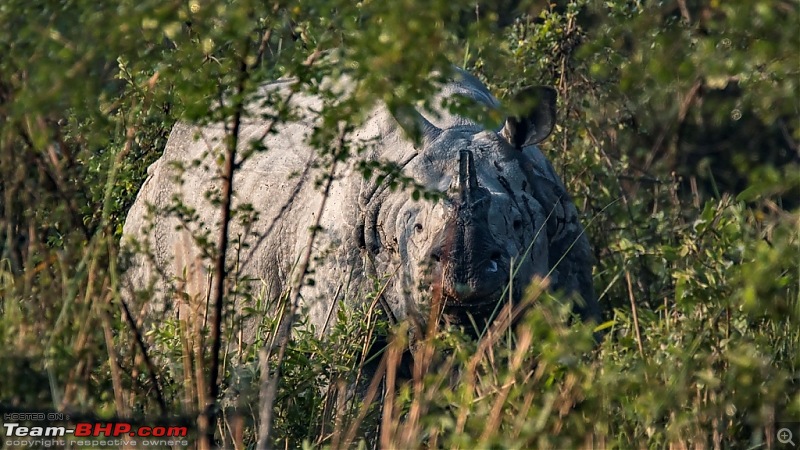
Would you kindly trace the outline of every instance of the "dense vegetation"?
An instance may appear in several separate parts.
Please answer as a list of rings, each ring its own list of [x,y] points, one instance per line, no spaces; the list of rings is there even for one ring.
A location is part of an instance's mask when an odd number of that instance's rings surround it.
[[[183,421],[201,426],[210,411],[217,444],[232,448],[255,447],[257,442],[279,446],[346,446],[365,437],[386,447],[529,448],[751,448],[774,443],[778,424],[800,419],[800,72],[800,7],[795,0],[760,0],[648,2],[574,0],[556,3],[451,1],[227,0],[166,1],[4,0],[0,5],[0,339],[0,408],[4,412],[59,409],[83,417],[123,417],[147,424]],[[342,318],[326,343],[298,329],[282,357],[265,351],[273,341],[279,318],[266,316],[258,342],[212,356],[213,321],[143,320],[141,300],[124,294],[119,240],[126,212],[176,119],[201,123],[232,118],[262,82],[289,75],[299,78],[301,89],[316,90],[321,77],[347,73],[361,82],[352,97],[326,112],[332,124],[344,116],[353,120],[377,100],[396,106],[423,100],[431,88],[427,73],[460,64],[485,80],[499,98],[509,98],[523,86],[546,83],[559,89],[559,126],[543,148],[565,181],[582,215],[596,253],[595,285],[604,311],[604,341],[595,346],[592,326],[573,324],[559,298],[532,286],[525,302],[536,303],[515,326],[501,320],[477,343],[455,330],[432,330],[417,349],[414,374],[396,371],[404,350],[403,330],[391,330],[388,349],[375,358],[393,389],[368,389],[385,406],[371,409],[346,395],[344,386],[358,376],[366,337],[388,331],[364,311]],[[273,402],[258,401],[268,367],[283,373]],[[233,343],[237,328],[227,315],[220,335]]]

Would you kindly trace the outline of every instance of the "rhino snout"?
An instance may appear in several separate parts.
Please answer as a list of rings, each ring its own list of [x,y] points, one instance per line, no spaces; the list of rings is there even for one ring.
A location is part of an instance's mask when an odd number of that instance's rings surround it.
[[[429,254],[429,260],[433,267],[432,274],[434,283],[440,285],[442,289],[442,293],[456,302],[464,306],[489,303],[498,299],[508,280],[508,259],[499,248],[484,254],[487,256],[471,255],[467,252],[450,251],[443,245],[437,245],[432,248]]]

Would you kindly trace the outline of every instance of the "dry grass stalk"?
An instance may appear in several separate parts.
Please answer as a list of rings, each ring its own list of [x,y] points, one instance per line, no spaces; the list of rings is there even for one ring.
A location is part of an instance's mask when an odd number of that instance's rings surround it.
[[[644,353],[642,340],[640,328],[636,303],[634,298],[632,285],[631,281],[630,272],[626,270],[625,274],[630,302],[632,310],[634,328],[637,340],[637,344],[640,355],[644,360]]]
[[[496,397],[486,426],[479,440],[480,444],[487,445],[490,438],[495,435],[500,428],[501,422],[501,415],[510,391],[513,386],[516,382],[516,376],[532,343],[532,334],[530,330],[523,327],[520,331],[516,349],[512,358],[511,364],[507,376],[507,382],[501,387],[500,391]]]

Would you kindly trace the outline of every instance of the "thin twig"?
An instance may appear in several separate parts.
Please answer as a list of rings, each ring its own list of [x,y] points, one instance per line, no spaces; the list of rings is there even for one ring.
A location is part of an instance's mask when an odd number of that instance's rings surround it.
[[[225,162],[222,178],[221,211],[220,227],[213,282],[214,301],[211,324],[211,339],[212,343],[209,379],[209,395],[204,413],[205,419],[201,418],[201,429],[209,446],[214,440],[213,424],[216,417],[216,404],[220,389],[218,380],[219,376],[222,333],[223,306],[227,274],[226,259],[229,242],[228,233],[231,217],[233,189],[233,181],[236,153],[239,140],[239,132],[245,107],[244,102],[244,92],[249,75],[245,56],[240,62],[238,82],[236,89],[237,99],[231,128],[228,137]]]
[[[697,98],[703,83],[703,79],[697,79],[693,84],[685,96],[681,104],[677,117],[666,125],[659,134],[655,143],[649,153],[643,169],[645,172],[649,171],[657,156],[660,156],[661,149],[669,133],[676,127],[681,128],[688,114],[690,108],[694,103]],[[634,198],[638,190],[638,184],[630,194]]]
[[[225,284],[227,277],[226,258],[229,241],[228,234],[231,217],[234,173],[237,167],[235,159],[239,140],[239,134],[245,107],[244,91],[252,68],[247,65],[247,54],[250,49],[250,45],[245,45],[245,55],[241,58],[239,66],[239,75],[236,88],[236,103],[231,127],[229,131],[225,162],[222,177],[222,191],[221,216],[218,244],[213,282],[214,299],[211,334],[212,345],[211,364],[209,378],[209,394],[205,411],[200,419],[201,432],[204,437],[206,446],[210,446],[214,438],[213,423],[216,417],[216,403],[220,390],[219,381],[223,310]],[[269,28],[263,36],[261,44],[258,48],[256,62],[259,63],[273,30]]]
[[[384,397],[380,435],[380,444],[381,448],[391,448],[392,444],[392,425],[396,423],[394,419],[396,406],[394,400],[397,367],[401,357],[402,349],[398,343],[402,340],[395,338],[389,348],[387,354],[386,381],[387,389]]]
[[[689,11],[685,0],[677,0],[677,1],[681,15],[683,19],[686,24],[690,24],[691,22],[691,16]]]
[[[384,376],[388,364],[397,364],[397,361],[387,362],[388,358],[388,352],[385,352],[381,360],[364,398],[359,414],[351,424],[346,434],[342,448],[349,448],[355,437],[359,425],[363,422],[376,395]],[[395,388],[387,386],[387,390]],[[384,401],[383,408],[387,407]],[[331,447],[335,449],[337,447]]]
[[[147,369],[147,374],[153,388],[162,415],[166,415],[167,411],[167,407],[160,386],[156,377],[156,370],[148,354],[144,339],[136,324],[134,319],[126,303],[121,298],[119,300],[126,323],[133,334],[136,346],[139,350]]]
[[[118,362],[114,342],[111,321],[107,309],[107,304],[100,308],[100,316],[102,323],[104,338],[108,355],[108,362],[111,374],[113,391],[115,400],[115,406],[118,413],[123,416],[127,416],[129,413],[125,400],[120,368]],[[107,300],[111,298],[113,294],[107,294]]]
[[[632,311],[634,326],[635,333],[636,335],[638,348],[641,356],[644,360],[644,354],[642,341],[640,329],[639,325],[638,314],[636,305],[633,293],[631,280],[630,276],[630,272],[626,270],[625,274]]]

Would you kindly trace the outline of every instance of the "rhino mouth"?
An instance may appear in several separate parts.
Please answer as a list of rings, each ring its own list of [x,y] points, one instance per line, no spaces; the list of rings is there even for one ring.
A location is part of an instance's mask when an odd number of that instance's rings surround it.
[[[491,294],[474,297],[465,300],[446,294],[442,294],[443,308],[446,313],[449,312],[470,313],[474,315],[481,315],[484,313],[491,313],[499,303],[505,300],[508,293],[503,289],[499,289]]]
[[[443,295],[445,309],[454,308],[458,309],[475,308],[479,308],[496,305],[500,300],[500,294],[503,292],[497,292],[496,295],[493,295],[472,300],[465,302],[448,295]]]
[[[445,307],[450,306],[461,308],[476,308],[496,305],[500,301],[507,296],[508,292],[509,282],[508,278],[505,277],[493,279],[473,280],[459,283],[452,280],[444,280],[441,285],[441,293]]]
[[[467,332],[472,333],[477,336],[479,331],[489,324],[491,318],[502,305],[506,298],[503,294],[502,288],[493,294],[470,299],[466,301],[444,294],[442,296],[443,303],[441,320],[446,324],[464,327]]]

